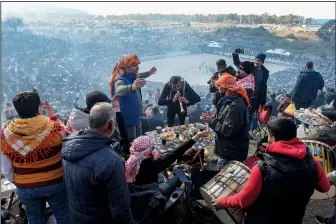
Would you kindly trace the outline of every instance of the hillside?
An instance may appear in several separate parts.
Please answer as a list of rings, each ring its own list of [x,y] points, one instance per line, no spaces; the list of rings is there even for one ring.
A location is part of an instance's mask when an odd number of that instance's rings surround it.
[[[91,18],[94,16],[87,12],[75,9],[67,8],[53,7],[41,6],[38,6],[34,7],[25,7],[19,10],[15,11],[11,11],[3,12],[3,18],[12,17],[20,17],[24,19],[24,20],[39,19],[80,19]]]

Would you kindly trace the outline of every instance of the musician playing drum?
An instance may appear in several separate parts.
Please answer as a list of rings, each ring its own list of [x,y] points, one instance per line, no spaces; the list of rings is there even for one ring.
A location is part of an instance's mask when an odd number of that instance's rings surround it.
[[[168,126],[170,127],[174,126],[174,121],[177,113],[180,123],[182,126],[185,122],[185,118],[187,114],[187,107],[193,105],[197,103],[201,100],[199,95],[192,89],[190,85],[179,76],[172,76],[169,82],[165,84],[165,85],[158,101],[158,105],[163,106],[167,106],[168,108],[167,112]]]
[[[244,188],[238,193],[232,196],[223,197],[213,201],[213,205],[216,209],[231,208],[246,208],[246,215],[244,222],[246,224],[282,224],[286,223],[295,224],[301,224],[305,213],[305,209],[315,189],[324,193],[329,191],[330,186],[322,167],[318,161],[314,158],[305,144],[297,138],[296,125],[292,120],[285,118],[281,118],[271,121],[267,124],[269,145],[264,153],[260,162],[253,167],[248,180]]]

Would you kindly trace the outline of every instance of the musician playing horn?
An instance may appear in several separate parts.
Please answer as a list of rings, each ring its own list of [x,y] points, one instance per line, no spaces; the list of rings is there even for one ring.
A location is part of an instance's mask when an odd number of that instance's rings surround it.
[[[201,100],[199,95],[192,89],[190,85],[179,76],[172,76],[169,82],[165,84],[158,101],[158,105],[163,106],[167,106],[168,108],[167,112],[168,126],[170,127],[174,126],[174,121],[177,113],[180,123],[182,126],[185,122],[185,118],[187,114],[187,106],[193,105],[197,103]]]

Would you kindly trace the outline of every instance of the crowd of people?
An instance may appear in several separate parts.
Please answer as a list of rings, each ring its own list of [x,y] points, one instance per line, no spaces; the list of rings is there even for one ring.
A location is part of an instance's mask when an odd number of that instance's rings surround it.
[[[271,75],[267,68],[267,56],[262,53],[256,55],[254,61],[240,61],[238,51],[232,52],[232,59],[236,69],[230,66],[222,59],[216,62],[217,70],[206,85],[190,85],[182,76],[172,76],[166,83],[148,82],[146,78],[155,75],[158,68],[154,67],[147,71],[139,71],[140,57],[131,53],[118,58],[117,54],[111,55],[105,46],[87,43],[67,42],[52,38],[22,33],[8,34],[3,34],[3,44],[2,93],[6,103],[4,115],[8,122],[3,125],[1,145],[2,174],[17,187],[18,198],[24,205],[30,224],[44,223],[44,206],[48,202],[58,223],[133,223],[142,219],[147,209],[163,209],[170,195],[183,181],[183,171],[176,168],[174,178],[158,183],[158,176],[162,172],[198,141],[209,135],[209,127],[215,132],[215,153],[218,157],[217,170],[205,179],[211,178],[232,160],[243,162],[247,159],[249,143],[259,109],[264,106],[272,107],[272,116],[284,117],[286,107],[293,102],[297,108],[319,107],[331,103],[335,110],[335,91],[329,83],[335,80],[333,62],[324,60],[304,63],[302,71],[288,70]],[[253,167],[248,183],[238,194],[212,201],[216,209],[234,207],[247,208],[245,223],[287,223],[289,216],[296,223],[301,223],[308,202],[315,189],[323,193],[329,191],[331,178],[325,174],[321,165],[297,136],[297,125],[293,119],[279,118],[268,123],[268,145],[264,160]],[[183,143],[167,155],[163,156],[156,150],[151,139],[143,134],[159,127],[188,124],[188,118],[190,123],[199,122],[207,124],[207,129],[194,135],[191,139]],[[190,178],[199,183],[197,172]],[[290,88],[287,83],[290,79],[295,85]],[[109,82],[105,74],[111,74]],[[327,94],[322,90],[327,86]],[[272,178],[263,178],[265,174]]]

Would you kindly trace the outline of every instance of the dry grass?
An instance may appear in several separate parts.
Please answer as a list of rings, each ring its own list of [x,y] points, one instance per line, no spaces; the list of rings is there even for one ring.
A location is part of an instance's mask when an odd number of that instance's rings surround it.
[[[316,35],[316,33],[314,32],[309,31],[307,32],[301,31],[295,32],[291,30],[281,30],[283,31],[269,30],[271,31],[269,32],[278,37],[285,38],[293,36],[294,37],[299,40],[314,41],[318,41],[319,39]]]

